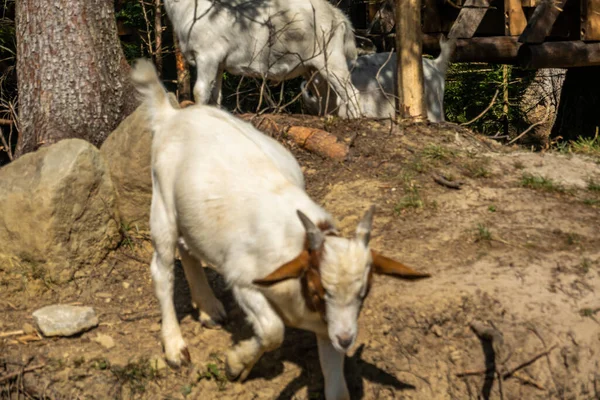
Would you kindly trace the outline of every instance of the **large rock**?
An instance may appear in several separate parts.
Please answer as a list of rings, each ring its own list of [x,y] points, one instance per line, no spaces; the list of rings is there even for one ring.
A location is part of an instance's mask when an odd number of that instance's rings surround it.
[[[111,175],[117,194],[117,204],[123,223],[132,226],[137,225],[138,229],[148,230],[152,189],[151,174],[151,143],[152,137],[143,106],[141,106],[121,123],[109,136],[101,147],[101,151],[109,167]]]
[[[68,280],[81,266],[98,264],[119,242],[120,237],[118,212],[116,208],[116,195],[108,169],[98,149],[86,141],[78,139],[67,139],[24,156],[0,169],[0,254],[0,263],[7,258],[18,259],[17,263],[3,263],[18,268],[35,267],[37,272],[43,271],[44,277],[57,281]]]
[[[110,134],[101,147],[101,151],[108,164],[118,197],[117,204],[123,223],[129,226],[135,226],[142,230],[148,230],[151,199],[152,193],[151,168],[151,143],[152,137],[144,104],[129,116]],[[169,98],[173,107],[180,108],[173,94],[169,93]]]

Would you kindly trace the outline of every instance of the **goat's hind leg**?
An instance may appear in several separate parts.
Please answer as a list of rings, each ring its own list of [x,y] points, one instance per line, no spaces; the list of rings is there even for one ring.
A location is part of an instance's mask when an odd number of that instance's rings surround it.
[[[192,300],[199,311],[199,317],[202,325],[209,328],[218,328],[226,317],[226,312],[221,302],[215,297],[214,293],[209,284],[203,267],[200,261],[190,253],[183,239],[179,239],[178,243],[178,247],[185,273],[190,289]]]
[[[247,320],[252,324],[255,334],[252,338],[242,341],[227,353],[226,368],[227,377],[231,380],[238,379],[242,381],[246,379],[252,368],[262,355],[265,352],[274,350],[280,346],[283,341],[285,328],[282,320],[273,309],[264,295],[255,289],[244,287],[240,287],[234,286],[233,292],[236,299],[247,316]]]
[[[174,218],[170,218],[167,208],[161,198],[155,191],[153,195],[150,220],[152,241],[154,246],[154,252],[151,264],[151,272],[155,288],[155,292],[160,305],[162,317],[162,326],[161,333],[166,359],[171,365],[176,367],[190,362],[190,356],[185,342],[182,336],[173,300],[174,282],[174,259],[177,234]]]

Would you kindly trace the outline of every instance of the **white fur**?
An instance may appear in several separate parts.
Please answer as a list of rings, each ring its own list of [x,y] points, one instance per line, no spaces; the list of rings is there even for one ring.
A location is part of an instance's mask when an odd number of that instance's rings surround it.
[[[358,228],[356,237],[351,239],[323,235],[324,253],[320,267],[323,287],[329,292],[326,299],[327,324],[318,313],[309,311],[302,296],[300,279],[291,279],[266,288],[256,286],[252,280],[263,278],[303,251],[306,232],[295,211],[300,210],[314,222],[325,221],[333,225],[332,217],[306,194],[300,168],[293,156],[279,144],[226,112],[209,106],[199,105],[182,109],[173,109],[151,63],[142,59],[133,68],[132,79],[144,99],[152,126],[152,166],[153,194],[150,226],[155,250],[151,270],[162,312],[162,336],[167,360],[176,366],[185,360],[186,346],[177,321],[173,304],[173,263],[175,246],[178,242],[193,299],[199,308],[202,322],[214,324],[224,317],[225,310],[210,288],[199,260],[207,262],[223,276],[254,329],[255,336],[238,344],[227,355],[227,367],[231,375],[244,379],[263,353],[277,348],[283,340],[284,324],[315,332],[319,338],[319,352],[325,376],[327,399],[348,399],[348,391],[343,376],[343,354],[349,346],[339,345],[340,336],[352,344],[356,337],[360,297],[366,285],[371,256],[367,241],[370,223]]]
[[[278,81],[290,79],[316,71],[320,72],[344,101],[349,102],[348,117],[357,117],[357,108],[353,99],[355,91],[351,83],[347,63],[356,60],[357,52],[351,23],[341,11],[324,0],[165,0],[165,8],[171,20],[180,43],[182,52],[190,64],[197,67],[197,81],[194,87],[194,96],[197,103],[206,104],[210,99],[220,105],[221,98],[222,72],[227,71],[235,75],[242,75]]]
[[[366,117],[375,118],[387,118],[394,117],[396,105],[395,95],[397,88],[396,72],[397,60],[396,53],[385,52],[360,56],[351,68],[352,82],[359,92],[357,97],[361,108],[361,114]],[[432,122],[441,122],[445,120],[443,105],[447,67],[455,45],[455,40],[440,40],[441,54],[434,60],[423,58],[424,90],[428,120]],[[310,90],[306,90],[306,80],[301,84],[303,100],[308,112],[315,115],[333,114],[338,116],[345,115],[345,103],[335,95],[334,91],[328,91],[328,86],[318,74],[313,79],[309,86]]]

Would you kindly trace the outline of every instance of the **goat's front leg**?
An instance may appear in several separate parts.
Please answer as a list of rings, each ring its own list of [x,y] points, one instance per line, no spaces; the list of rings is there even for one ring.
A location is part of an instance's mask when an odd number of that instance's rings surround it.
[[[153,244],[155,249],[151,264],[151,272],[155,288],[155,293],[160,304],[162,319],[162,339],[167,361],[173,366],[179,366],[183,363],[190,363],[190,355],[185,342],[182,336],[173,300],[174,280],[174,260],[176,240],[176,229],[175,224],[160,196],[154,190],[152,202],[150,223]]]
[[[273,309],[263,294],[256,290],[251,288],[234,286],[233,292],[236,299],[247,316],[247,320],[251,323],[254,329],[255,336],[247,340],[241,342],[227,353],[226,368],[226,372],[229,379],[233,380],[238,378],[242,381],[246,379],[252,368],[262,355],[265,352],[274,350],[280,346],[283,341],[285,328],[282,320]]]
[[[349,400],[350,397],[344,375],[344,360],[345,354],[337,351],[333,346],[329,338],[323,338],[317,336],[318,349],[320,362],[325,384],[325,396],[326,400]]]

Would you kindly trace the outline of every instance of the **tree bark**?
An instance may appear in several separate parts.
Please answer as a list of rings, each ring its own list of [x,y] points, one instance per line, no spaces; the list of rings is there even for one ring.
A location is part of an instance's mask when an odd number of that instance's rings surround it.
[[[17,154],[21,155],[66,138],[82,138],[98,146],[138,104],[128,77],[129,68],[119,42],[112,0],[54,0],[50,2],[35,0],[18,0],[16,11],[17,66],[21,138],[17,146]]]
[[[179,44],[178,40],[174,31],[173,32],[173,37],[175,48],[176,69],[177,73],[178,93],[179,101],[191,100],[191,91],[190,72],[184,57],[180,50]]]
[[[600,75],[600,67],[584,67],[580,68],[568,68],[563,85],[558,108],[556,121],[552,130],[552,137],[556,138],[560,137],[564,140],[577,140],[578,136],[585,137],[593,137],[600,124]]]
[[[155,60],[156,68],[158,72],[159,76],[162,76],[163,66],[162,41],[162,30],[163,32],[162,23],[162,11],[161,0],[155,0],[155,20],[154,24],[155,38]]]
[[[396,35],[397,57],[397,74],[399,114],[401,118],[410,118],[421,121],[425,120],[425,107],[423,85],[422,46],[421,13],[420,0],[397,0],[396,11]]]

